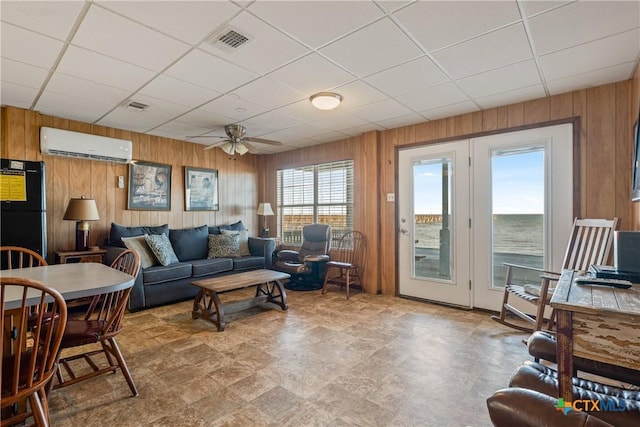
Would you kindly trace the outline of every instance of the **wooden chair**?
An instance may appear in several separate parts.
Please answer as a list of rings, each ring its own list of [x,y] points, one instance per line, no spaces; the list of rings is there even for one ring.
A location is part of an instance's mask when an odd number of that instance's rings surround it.
[[[367,243],[366,237],[360,231],[354,231],[344,234],[340,239],[337,250],[333,253],[333,257],[327,264],[327,272],[321,294],[325,293],[329,284],[335,284],[346,288],[346,298],[350,299],[350,285],[359,285],[364,293],[364,287],[361,280],[361,275],[365,259]],[[331,269],[338,269],[338,276],[331,276]]]
[[[0,364],[1,384],[1,393],[2,427],[24,422],[32,416],[36,426],[49,426],[49,409],[45,387],[51,381],[56,368],[56,360],[63,335],[67,317],[67,308],[64,300],[60,293],[37,281],[22,278],[0,277],[0,319],[2,330],[2,360]],[[22,296],[16,308],[6,308],[5,304],[8,300],[8,296],[17,292]],[[20,403],[27,400],[28,408]],[[59,321],[51,322],[52,317]]]
[[[122,321],[132,288],[122,290],[95,296],[92,300],[83,318],[78,320],[72,319],[68,320],[61,346],[61,350],[97,343],[101,345],[100,349],[92,350],[66,357],[60,358],[57,374],[58,382],[54,387],[55,389],[68,386],[90,378],[110,372],[115,372],[119,368],[123,374],[134,397],[138,392],[130,372],[117,342],[116,337],[122,329]],[[136,277],[140,266],[140,257],[136,251],[129,249],[121,253],[113,262],[111,267]],[[72,362],[81,358],[91,367],[91,371],[78,377],[72,367]],[[107,364],[102,367],[91,358],[99,354],[104,354]],[[69,378],[65,379],[62,372],[63,367]]]
[[[531,333],[542,329],[544,318],[545,309],[554,290],[550,288],[550,282],[559,280],[559,273],[523,266],[504,263],[507,268],[503,300],[499,316],[491,316],[493,320],[505,325],[522,331]],[[618,217],[611,220],[601,219],[581,219],[575,218],[564,260],[561,268],[563,269],[587,271],[592,264],[600,265],[607,263],[613,240],[613,235],[618,226]],[[541,281],[540,285],[519,285],[514,283],[514,270],[534,270],[540,273]],[[509,298],[512,295],[537,306],[535,317],[520,310],[509,303]],[[508,311],[534,326],[528,327],[507,320],[506,316]],[[554,313],[552,313],[547,325],[550,331],[553,327]]]
[[[5,270],[9,270],[17,268],[22,268],[42,266],[48,265],[45,259],[39,254],[31,249],[14,246],[0,246],[0,269]]]

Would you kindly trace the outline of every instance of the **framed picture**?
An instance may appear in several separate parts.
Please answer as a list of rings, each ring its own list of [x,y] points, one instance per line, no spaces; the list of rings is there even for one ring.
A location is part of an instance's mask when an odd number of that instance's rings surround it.
[[[632,201],[640,201],[640,116],[635,123],[633,131],[634,143],[634,148],[632,184]]]
[[[214,211],[219,209],[218,194],[218,171],[213,169],[204,169],[185,166],[185,211]]]
[[[172,169],[171,165],[135,161],[129,165],[128,209],[133,210],[156,210],[169,211],[171,208],[171,177]]]

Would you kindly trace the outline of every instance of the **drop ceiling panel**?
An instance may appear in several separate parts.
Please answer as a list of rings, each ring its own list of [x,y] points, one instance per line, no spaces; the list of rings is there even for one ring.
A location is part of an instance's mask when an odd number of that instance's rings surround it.
[[[402,95],[420,89],[435,86],[450,80],[428,57],[423,57],[372,75],[364,79],[369,83],[383,92],[391,96]]]
[[[66,75],[62,73],[54,73],[49,82],[44,93],[52,92],[90,101],[100,100],[100,104],[111,105],[116,105],[124,101],[130,95],[130,91],[119,89],[76,77]]]
[[[429,110],[421,112],[422,116],[429,120],[435,120],[443,118],[451,117],[459,114],[463,114],[478,111],[481,109],[473,102],[469,101],[465,101],[465,102],[439,107]]]
[[[560,7],[570,3],[575,0],[565,1],[555,0],[551,1],[541,0],[525,0],[521,2],[525,8],[526,15],[530,17],[543,12]]]
[[[387,129],[391,129],[395,128],[414,124],[423,121],[424,119],[423,117],[417,114],[413,113],[405,116],[401,116],[385,120],[379,121],[377,124]]]
[[[383,16],[382,11],[372,2],[357,1],[280,1],[268,2],[256,1],[249,7],[249,11],[257,14],[274,26],[312,48],[317,48],[338,38]]]
[[[246,119],[266,112],[268,109],[264,107],[248,102],[235,96],[222,96],[200,107],[201,110],[220,114],[226,117],[229,117],[237,121]]]
[[[59,117],[63,114],[70,119],[89,123],[94,122],[104,115],[112,107],[109,105],[77,98],[58,93],[50,92],[45,92],[40,97],[36,105],[36,109],[41,113]],[[72,114],[67,112],[72,110]]]
[[[0,16],[3,22],[8,22],[16,25],[57,39],[62,41],[66,40],[77,18],[85,5],[85,2],[75,1],[31,1],[27,2],[23,1],[2,1],[0,4]]]
[[[308,96],[317,92],[324,91],[346,83],[355,80],[354,76],[338,67],[315,53],[306,56],[269,74],[268,77],[281,83],[289,86]]]
[[[72,44],[81,47],[109,56],[118,58],[126,62],[156,71],[160,71],[188,51],[189,46],[132,21],[119,16],[109,11],[96,7],[91,7],[73,39]]]
[[[189,112],[181,116],[177,120],[200,127],[207,128],[208,132],[215,130],[224,126],[225,125],[233,122],[232,118],[197,109]]]
[[[520,17],[516,1],[428,1],[424,2],[417,2],[392,15],[414,35],[424,48],[431,52],[454,44],[520,20]]]
[[[217,46],[206,43],[201,44],[201,48],[217,56],[221,57],[260,74],[265,74],[310,52],[309,50],[296,41],[244,11],[223,28],[233,29],[251,40],[230,51],[224,50]]]
[[[0,69],[0,75],[3,82],[9,82],[36,89],[39,89],[48,75],[48,71],[42,68],[3,58]]]
[[[534,17],[530,19],[530,27],[535,40],[537,53],[541,55],[600,39],[619,32],[624,32],[631,29],[640,27],[640,2],[636,1],[579,1]]]
[[[397,97],[397,100],[404,105],[415,111],[422,111],[431,109],[442,106],[454,104],[469,100],[467,96],[453,83],[445,83],[441,85],[421,90],[408,94]]]
[[[155,73],[137,66],[120,61],[77,47],[69,46],[56,71],[121,89],[130,90],[136,90],[153,77]]]
[[[363,77],[405,61],[421,56],[424,52],[419,49],[389,18],[384,18],[321,49],[321,53],[341,65],[354,74]]]
[[[626,63],[589,72],[575,75],[568,77],[550,81],[547,84],[550,94],[554,95],[570,91],[602,85],[613,82],[626,80],[633,72],[636,62],[632,61]]]
[[[15,106],[20,108],[29,109],[38,93],[38,90],[29,87],[23,86],[9,82],[3,81],[2,80],[0,90],[0,105],[8,105]]]
[[[259,135],[264,134],[256,129],[262,129],[270,131],[292,127],[302,123],[301,121],[289,116],[271,111],[241,122],[250,130],[253,128],[253,135]]]
[[[196,107],[213,99],[222,95],[222,93],[196,85],[165,75],[159,75],[140,90],[140,94],[192,107]]]
[[[13,25],[2,23],[0,28],[1,40],[0,47],[1,45],[0,53],[2,57],[48,69],[52,67],[60,52],[64,43],[45,36],[39,35],[33,32],[19,28]]]
[[[168,35],[172,36],[189,44],[194,45],[200,42],[208,35],[221,26],[239,12],[240,8],[230,2],[222,1],[160,1],[154,2],[153,7],[149,7],[149,2],[141,1],[97,1],[98,5],[109,9]]]
[[[541,80],[535,63],[532,59],[523,62],[507,66],[459,80],[457,82],[461,89],[468,95],[473,98],[487,96],[492,94],[504,92],[541,83]]]
[[[542,85],[535,85],[530,87],[515,90],[499,94],[492,95],[476,99],[475,101],[481,108],[486,109],[524,101],[530,99],[535,99],[545,97],[545,92]]]
[[[247,84],[238,89],[234,89],[233,93],[237,95],[242,99],[264,107],[270,109],[291,103],[299,100],[305,98],[304,94],[270,78],[264,77]]]
[[[374,123],[391,118],[402,116],[405,116],[413,112],[406,107],[393,99],[388,99],[362,107],[353,111],[353,114],[367,121]]]
[[[388,97],[378,90],[360,80],[358,80],[336,88],[335,92],[339,93],[343,98],[339,108],[349,111],[371,103],[378,102]]]
[[[194,50],[181,59],[167,70],[163,73],[219,92],[226,92],[244,84],[258,77],[256,73],[250,71],[242,68],[234,64],[199,50]]]
[[[473,39],[437,52],[433,56],[455,78],[461,78],[480,73],[532,58],[532,54],[523,25],[519,23]]]
[[[637,55],[640,48],[640,29],[636,29],[624,33],[543,56],[540,58],[545,77],[550,80],[554,80],[572,75],[596,70],[602,68],[604,64],[615,65],[631,61],[637,60]]]

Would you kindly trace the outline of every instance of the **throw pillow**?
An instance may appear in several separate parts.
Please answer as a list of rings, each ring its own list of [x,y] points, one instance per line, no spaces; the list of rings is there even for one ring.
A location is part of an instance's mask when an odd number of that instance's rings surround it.
[[[218,235],[213,235],[209,235],[209,249],[208,258],[228,257],[234,258],[239,256],[239,250],[240,246],[239,241],[239,235],[222,234]]]
[[[227,234],[232,235],[239,235],[239,256],[250,256],[251,254],[249,249],[248,238],[248,230],[237,231],[233,230],[220,230],[223,235]]]
[[[127,248],[134,250],[139,254],[141,262],[141,267],[145,268],[158,264],[157,260],[146,241],[144,235],[139,236],[131,237],[121,237],[122,241]]]
[[[208,229],[207,224],[199,227],[183,229],[169,229],[169,239],[177,257],[181,262],[198,259],[202,259],[206,258],[208,250]]]
[[[180,262],[179,261],[172,247],[169,239],[167,235],[163,234],[157,235],[145,235],[145,240],[160,263],[164,266]]]
[[[153,235],[158,234],[169,234],[169,230],[168,223],[160,226],[123,226],[112,222],[109,237],[109,245],[122,247],[126,247],[121,239],[123,237],[143,236],[145,234]]]

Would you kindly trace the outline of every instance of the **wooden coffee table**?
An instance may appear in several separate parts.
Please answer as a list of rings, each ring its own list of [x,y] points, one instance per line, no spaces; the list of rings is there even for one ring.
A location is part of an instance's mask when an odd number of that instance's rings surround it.
[[[289,274],[277,271],[262,269],[195,281],[191,283],[201,289],[195,297],[192,315],[193,319],[203,318],[213,323],[217,326],[218,331],[223,331],[225,327],[225,312],[234,312],[244,310],[269,301],[279,306],[284,310],[288,309],[286,293],[281,281],[290,278]],[[246,288],[252,286],[257,286],[255,297],[222,305],[217,293]]]

